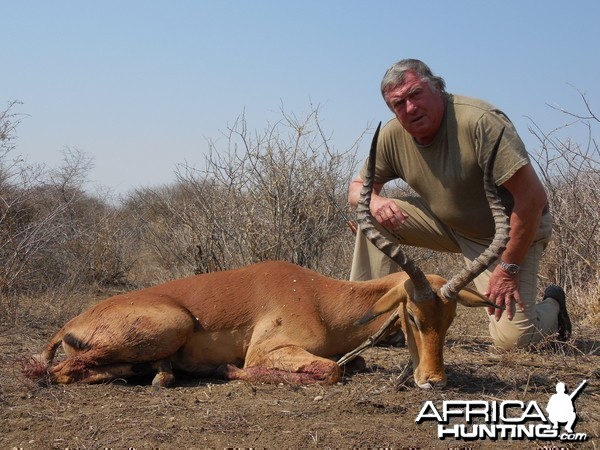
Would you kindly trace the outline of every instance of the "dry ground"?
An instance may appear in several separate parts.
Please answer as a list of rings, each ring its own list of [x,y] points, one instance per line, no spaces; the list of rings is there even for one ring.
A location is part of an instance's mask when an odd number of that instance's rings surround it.
[[[599,331],[576,320],[574,342],[559,351],[542,350],[529,352],[517,351],[497,355],[490,347],[483,312],[460,308],[451,330],[445,355],[449,382],[444,390],[426,391],[415,388],[411,380],[407,348],[373,348],[364,353],[368,370],[344,379],[343,383],[330,387],[313,386],[268,385],[200,379],[179,379],[175,387],[153,392],[148,380],[118,381],[101,385],[38,386],[20,375],[18,362],[23,356],[38,351],[55,329],[40,319],[32,326],[0,329],[0,448],[52,449],[77,448],[83,449],[114,448],[163,449],[249,447],[256,448],[517,448],[598,448],[600,441],[600,352]],[[544,407],[559,380],[573,390],[584,378],[590,381],[575,402],[579,419],[575,431],[589,435],[588,442],[571,445],[548,441],[476,441],[438,440],[434,422],[416,424],[415,420],[425,401],[432,400],[438,405],[444,400],[534,400]]]

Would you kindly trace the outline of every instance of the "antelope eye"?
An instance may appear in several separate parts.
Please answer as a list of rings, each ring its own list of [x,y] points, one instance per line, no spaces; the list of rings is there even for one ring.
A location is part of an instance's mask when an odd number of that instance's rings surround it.
[[[413,315],[409,313],[408,316],[409,321],[411,325],[418,329],[419,329],[419,326],[416,320]]]

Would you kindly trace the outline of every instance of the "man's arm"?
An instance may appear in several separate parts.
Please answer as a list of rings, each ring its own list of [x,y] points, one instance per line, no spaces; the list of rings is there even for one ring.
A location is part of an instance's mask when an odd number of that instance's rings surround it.
[[[398,230],[408,217],[398,206],[394,201],[386,197],[379,195],[383,187],[383,184],[375,184],[373,188],[373,192],[370,205],[370,210],[373,217],[381,224],[385,227],[391,230]],[[348,202],[355,209],[357,205],[360,197],[360,192],[363,186],[363,181],[360,176],[351,181],[348,191]]]
[[[544,208],[547,203],[547,197],[544,188],[530,163],[520,168],[510,179],[502,185],[512,194],[514,201],[514,207],[509,219],[511,228],[509,241],[501,259],[505,263],[521,265],[536,235],[541,219]],[[513,319],[515,303],[524,307],[518,291],[519,285],[519,275],[510,275],[498,265],[491,275],[487,292],[484,293],[491,301],[499,305],[505,305],[509,319]],[[488,309],[489,314],[495,313],[495,317],[498,321],[502,314],[502,309]]]

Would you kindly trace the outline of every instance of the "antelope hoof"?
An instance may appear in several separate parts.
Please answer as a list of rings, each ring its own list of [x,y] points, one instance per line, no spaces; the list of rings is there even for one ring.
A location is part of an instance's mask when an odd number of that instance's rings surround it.
[[[446,380],[435,381],[431,380],[427,381],[424,383],[419,383],[415,378],[415,382],[419,388],[424,389],[441,389],[445,387],[447,382]]]

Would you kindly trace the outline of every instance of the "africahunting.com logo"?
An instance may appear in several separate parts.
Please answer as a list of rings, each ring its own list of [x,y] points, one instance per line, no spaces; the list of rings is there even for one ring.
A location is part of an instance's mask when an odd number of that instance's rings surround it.
[[[546,440],[559,439],[563,441],[585,441],[589,438],[586,433],[575,433],[574,428],[577,418],[574,402],[588,381],[584,380],[572,393],[567,394],[565,384],[559,381],[556,386],[556,393],[551,396],[543,411],[536,401],[524,402],[515,400],[491,401],[469,400],[470,401],[452,400],[443,401],[441,408],[436,407],[432,401],[425,402],[415,421],[419,424],[428,421],[436,421],[438,425],[438,438],[442,439],[449,438],[469,440],[484,439]]]

